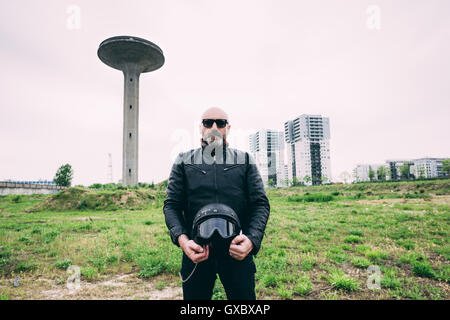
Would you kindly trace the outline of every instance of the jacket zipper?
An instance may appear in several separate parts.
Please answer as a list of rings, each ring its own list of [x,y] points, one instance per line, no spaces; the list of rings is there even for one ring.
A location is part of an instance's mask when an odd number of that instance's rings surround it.
[[[224,168],[224,171],[226,171],[230,169],[234,168],[241,165],[242,164],[237,164],[235,165],[234,165]]]
[[[216,203],[220,202],[218,200],[218,191],[217,187],[216,174],[217,172],[216,167],[217,169],[216,164],[216,157],[214,154],[214,179],[215,189],[216,199]]]
[[[199,168],[193,165],[189,164],[185,164],[186,166],[191,167],[203,173],[204,174],[206,174],[206,171]]]

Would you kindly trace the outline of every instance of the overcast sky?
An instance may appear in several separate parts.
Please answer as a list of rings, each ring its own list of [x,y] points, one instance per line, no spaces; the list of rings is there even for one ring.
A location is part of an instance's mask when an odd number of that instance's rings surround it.
[[[163,50],[166,61],[162,69],[140,75],[139,182],[156,182],[167,178],[176,152],[199,146],[198,124],[201,113],[208,107],[219,106],[229,113],[231,126],[230,146],[246,150],[248,134],[260,129],[283,130],[283,123],[302,114],[319,114],[330,118],[331,172],[336,181],[344,170],[350,172],[357,163],[381,163],[392,158],[450,157],[450,2],[446,0],[391,0],[387,1],[343,0],[278,1],[252,0],[178,0],[108,1],[19,0],[0,2],[0,88],[0,179],[33,180],[53,178],[59,166],[68,162],[74,169],[73,185],[89,185],[96,182],[106,183],[108,175],[108,153],[112,154],[113,176],[116,183],[122,176],[123,74],[103,64],[97,57],[98,46],[106,38],[119,35],[130,35],[145,38],[157,44]]]

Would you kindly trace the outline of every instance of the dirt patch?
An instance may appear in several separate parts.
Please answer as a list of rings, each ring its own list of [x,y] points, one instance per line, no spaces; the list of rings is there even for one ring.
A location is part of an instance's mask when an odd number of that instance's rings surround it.
[[[103,217],[95,216],[90,216],[86,217],[77,217],[73,218],[73,220],[88,221],[90,221],[96,219],[104,219]]]
[[[449,195],[446,195],[442,196],[434,196],[429,200],[419,199],[421,198],[415,199],[394,198],[388,199],[373,199],[369,200],[365,199],[357,200],[356,202],[361,205],[366,204],[383,204],[388,206],[392,206],[394,204],[418,204],[431,203],[429,202],[440,204],[450,204],[450,197]],[[347,203],[351,204],[351,202],[344,202]]]
[[[48,279],[21,279],[19,287],[15,288],[12,284],[15,279],[0,279],[0,290],[8,289],[10,299],[55,300],[80,300],[89,299],[126,300],[130,299],[143,300],[177,300],[182,299],[182,288],[169,284],[160,290],[156,287],[160,280],[160,277],[156,277],[150,280],[145,280],[138,278],[137,273],[123,274],[104,277],[101,281],[89,282],[81,280],[79,288],[70,290],[65,281]]]

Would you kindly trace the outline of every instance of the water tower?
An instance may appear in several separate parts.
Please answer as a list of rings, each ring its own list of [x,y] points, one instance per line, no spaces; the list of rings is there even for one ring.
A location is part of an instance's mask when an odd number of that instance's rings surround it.
[[[104,40],[100,45],[97,54],[101,61],[111,67],[122,71],[124,75],[124,102],[123,135],[123,154],[122,177],[122,184],[133,186],[138,184],[138,133],[139,111],[139,78],[141,73],[153,71],[160,68],[164,63],[165,59],[162,51],[158,46],[151,42],[141,38],[130,36],[117,36]]]

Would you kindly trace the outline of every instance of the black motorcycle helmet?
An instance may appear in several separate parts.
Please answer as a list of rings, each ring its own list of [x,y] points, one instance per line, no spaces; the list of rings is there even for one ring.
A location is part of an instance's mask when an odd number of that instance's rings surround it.
[[[200,245],[211,244],[217,248],[223,247],[224,248],[229,246],[233,238],[239,234],[241,230],[240,222],[238,216],[232,208],[224,204],[218,203],[212,203],[201,208],[194,217],[192,231],[193,240]]]

